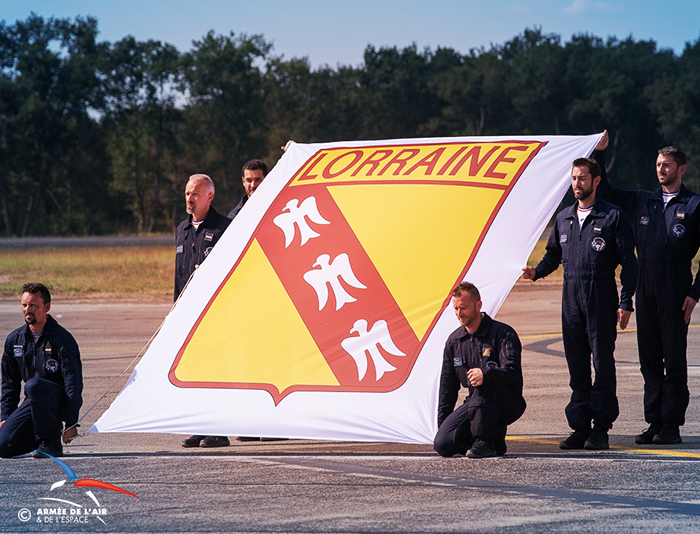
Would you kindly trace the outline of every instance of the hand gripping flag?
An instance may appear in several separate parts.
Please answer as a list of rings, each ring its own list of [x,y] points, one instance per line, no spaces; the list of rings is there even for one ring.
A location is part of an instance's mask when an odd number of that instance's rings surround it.
[[[437,392],[444,341],[458,325],[450,305],[450,291],[459,281],[468,280],[480,287],[485,312],[495,314],[514,284],[539,236],[568,188],[572,160],[590,154],[599,137],[456,138],[292,145],[240,213],[198,270],[119,396],[91,431],[132,431],[431,443],[436,431]]]

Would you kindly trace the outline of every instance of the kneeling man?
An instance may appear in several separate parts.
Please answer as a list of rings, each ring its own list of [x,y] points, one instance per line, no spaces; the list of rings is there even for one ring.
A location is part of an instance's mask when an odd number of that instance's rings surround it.
[[[440,384],[438,412],[438,431],[434,441],[434,448],[442,456],[448,457],[457,454],[465,454],[472,459],[504,455],[506,451],[505,439],[507,427],[521,417],[527,405],[522,395],[521,343],[516,332],[510,326],[496,321],[480,311],[482,304],[478,289],[471,283],[463,282],[452,290],[452,303],[461,326],[449,336],[445,346]],[[461,385],[469,388],[469,395],[463,404],[453,411]]]
[[[1,362],[2,378],[0,428],[0,456],[6,458],[21,455],[34,450],[34,458],[46,458],[42,452],[55,457],[62,456],[61,434],[65,420],[66,430],[63,434],[63,442],[68,444],[77,434],[77,424],[82,403],[82,370],[78,346],[72,335],[49,315],[51,297],[49,290],[41,283],[28,283],[22,287],[21,305],[26,324],[10,333],[5,342]],[[23,380],[25,399],[18,408]]]

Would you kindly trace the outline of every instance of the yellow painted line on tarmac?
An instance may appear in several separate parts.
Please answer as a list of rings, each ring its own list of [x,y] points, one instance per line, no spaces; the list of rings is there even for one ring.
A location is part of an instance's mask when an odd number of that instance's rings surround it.
[[[552,331],[550,332],[539,332],[520,335],[519,336],[520,339],[532,339],[552,337],[562,336],[562,331]],[[618,330],[618,333],[627,333],[636,332],[638,328],[628,328],[624,330]],[[696,325],[689,325],[689,328],[700,328],[700,324]]]
[[[517,441],[533,443],[544,444],[554,444],[558,445],[559,443],[558,441],[548,440],[545,439],[527,438],[515,436],[506,436],[506,440],[511,441]]]
[[[86,354],[109,353],[119,353],[126,352],[133,353],[136,351],[140,351],[144,347],[139,347],[133,346],[135,347],[128,347],[104,349],[80,349],[81,354]]]
[[[657,455],[664,456],[674,456],[681,457],[700,458],[700,454],[680,451],[669,450],[647,449],[639,449],[615,446],[610,448],[612,449],[628,452]]]
[[[616,451],[665,456],[685,457],[694,458],[700,458],[700,453],[695,453],[672,450],[648,449],[642,449],[618,446],[611,446],[609,450]],[[507,436],[505,440],[542,444],[546,444],[559,445],[559,441],[543,439],[519,437],[520,436]]]
[[[561,331],[556,332],[548,332],[529,334],[519,335],[520,340],[527,339],[545,338],[550,337],[558,337],[562,335]]]

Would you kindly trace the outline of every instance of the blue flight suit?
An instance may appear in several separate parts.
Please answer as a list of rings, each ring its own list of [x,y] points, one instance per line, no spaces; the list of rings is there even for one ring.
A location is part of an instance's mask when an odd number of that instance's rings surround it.
[[[521,363],[521,343],[515,330],[506,324],[494,320],[482,312],[482,320],[476,332],[470,333],[462,325],[450,335],[445,344],[440,382],[438,410],[438,431],[434,440],[434,449],[441,455],[447,457],[457,454],[466,454],[474,439],[495,440],[498,436],[500,426],[503,437],[505,427],[518,419],[525,412],[526,402],[522,395],[523,383]],[[480,368],[484,376],[483,385],[476,387],[472,386],[467,377],[468,369]],[[469,396],[462,405],[454,409],[458,396],[460,385],[469,388]]]
[[[688,326],[685,322],[682,307],[687,296],[696,301],[700,299],[700,277],[692,278],[691,263],[700,246],[700,196],[682,186],[678,195],[669,201],[665,209],[661,188],[654,192],[646,191],[624,190],[610,185],[605,172],[605,157],[603,151],[595,151],[593,155],[600,166],[602,175],[598,190],[600,196],[621,207],[631,221],[636,243],[640,270],[636,301],[637,334],[640,365],[644,381],[644,406],[645,420],[651,424],[683,426],[689,399],[686,352]]]
[[[231,222],[230,218],[218,213],[214,208],[210,207],[209,211],[203,222],[196,229],[192,223],[192,215],[179,224],[176,231],[176,258],[174,292],[174,301],[178,298],[195,269],[195,266],[202,263]]]
[[[82,368],[78,346],[72,335],[49,314],[42,333],[36,342],[27,324],[9,333],[5,341],[1,364],[2,375],[1,420],[6,420],[0,429],[0,456],[9,457],[25,454],[35,448],[43,440],[60,438],[63,420],[68,428],[78,422],[83,390]],[[23,381],[25,399],[18,408]]]
[[[229,212],[228,217],[229,219],[233,220],[241,210],[247,202],[249,198],[247,194],[244,193],[243,197],[241,199],[237,205]]]
[[[564,274],[562,305],[563,342],[570,375],[571,399],[565,410],[569,426],[575,430],[590,429],[591,421],[609,430],[619,414],[616,386],[614,354],[618,308],[633,312],[632,298],[635,291],[638,267],[634,252],[634,242],[630,223],[619,208],[597,198],[591,212],[580,227],[577,212],[578,202],[558,214],[546,248],[546,254],[536,268],[535,280],[547,276],[563,264]],[[622,292],[619,301],[614,271],[618,265],[622,266],[621,276]],[[595,371],[595,381],[591,381],[591,360]]]

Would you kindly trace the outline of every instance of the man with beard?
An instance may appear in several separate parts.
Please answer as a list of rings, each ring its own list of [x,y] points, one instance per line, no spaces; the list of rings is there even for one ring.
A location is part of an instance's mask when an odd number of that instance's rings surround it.
[[[244,163],[242,170],[242,181],[244,189],[244,194],[237,206],[236,205],[227,216],[233,220],[268,174],[268,167],[262,160],[254,159]]]
[[[641,370],[644,380],[644,415],[649,427],[635,438],[636,444],[676,444],[682,442],[679,429],[685,422],[685,414],[689,401],[687,362],[686,356],[688,324],[700,296],[700,277],[696,276],[694,282],[691,270],[692,261],[700,246],[700,196],[688,190],[682,183],[682,175],[687,171],[687,156],[679,147],[671,146],[659,149],[655,167],[660,187],[656,192],[625,190],[609,185],[605,171],[605,149],[608,143],[608,135],[606,130],[593,155],[602,169],[600,196],[621,207],[631,221],[639,257],[640,271],[636,305],[638,350]]]
[[[484,458],[504,455],[507,451],[505,439],[508,425],[516,421],[525,411],[526,403],[522,395],[523,381],[521,363],[521,343],[515,330],[508,325],[494,320],[488,314],[480,312],[482,304],[478,288],[469,282],[462,282],[452,290],[452,305],[461,326],[450,335],[445,344],[440,382],[438,410],[438,431],[434,439],[434,448],[441,456],[450,457],[456,454],[464,454],[471,458]],[[462,405],[454,409],[460,387],[467,387],[470,393]]]
[[[22,288],[21,305],[26,324],[10,333],[6,339],[1,361],[2,383],[0,426],[0,456],[7,458],[24,454],[34,450],[34,458],[58,457],[63,456],[61,437],[64,420],[66,425],[62,438],[64,443],[68,443],[77,436],[77,429],[82,398],[82,370],[78,346],[73,336],[48,313],[51,307],[51,296],[47,287],[39,283],[27,283]],[[24,382],[25,400],[19,405],[22,382]]]
[[[195,174],[189,179],[185,189],[186,209],[189,217],[180,223],[176,231],[176,262],[174,292],[175,301],[177,300],[193,273],[206,258],[223,233],[231,222],[229,218],[217,212],[211,205],[215,192],[214,184],[209,176],[202,174]],[[230,445],[229,439],[224,436],[213,436],[193,435],[182,442],[182,447],[221,447]]]
[[[186,211],[189,217],[180,223],[176,231],[176,262],[174,292],[174,297],[176,301],[192,274],[205,259],[230,223],[231,219],[219,213],[211,206],[215,193],[215,185],[209,176],[202,174],[195,174],[190,177],[185,188]]]
[[[638,267],[634,252],[634,242],[630,223],[620,209],[596,197],[596,188],[600,182],[600,168],[593,159],[579,158],[573,162],[572,187],[577,203],[558,214],[542,260],[535,268],[523,267],[523,278],[535,281],[552,273],[563,262],[564,274],[562,305],[563,343],[570,376],[571,397],[565,411],[568,423],[574,432],[559,445],[563,449],[609,449],[608,433],[619,413],[616,391],[614,352],[617,321],[624,330],[633,311],[632,300],[636,285]],[[618,265],[622,266],[621,276],[622,292],[619,300],[615,278],[615,270]],[[595,371],[595,381],[591,376],[591,360]]]

